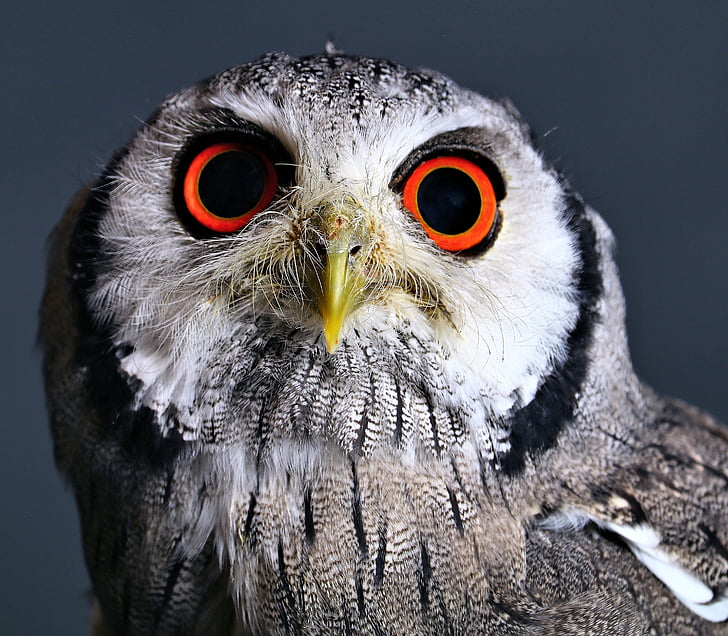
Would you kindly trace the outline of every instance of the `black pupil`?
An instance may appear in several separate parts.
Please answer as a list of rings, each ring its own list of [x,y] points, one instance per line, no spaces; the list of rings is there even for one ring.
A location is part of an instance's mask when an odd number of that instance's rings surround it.
[[[266,181],[266,170],[261,160],[253,153],[243,150],[231,150],[215,156],[205,165],[199,177],[198,188],[200,198],[205,207],[216,216],[227,218],[234,218],[252,211],[260,201],[265,189]]]
[[[433,170],[420,183],[417,194],[417,203],[420,214],[426,223],[437,232],[448,235],[454,235],[463,233],[475,225],[481,210],[481,199],[479,191],[472,178],[459,169],[443,167]]]

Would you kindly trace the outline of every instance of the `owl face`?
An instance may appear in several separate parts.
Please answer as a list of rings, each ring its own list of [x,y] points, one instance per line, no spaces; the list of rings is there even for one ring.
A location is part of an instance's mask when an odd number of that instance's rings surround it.
[[[581,275],[584,269],[579,220],[585,213],[528,141],[528,132],[511,107],[460,89],[443,76],[427,71],[413,72],[389,62],[333,56],[298,59],[274,54],[171,96],[108,169],[97,197],[104,200],[104,214],[91,215],[83,237],[93,236],[94,257],[87,259],[91,319],[109,332],[122,370],[135,390],[136,406],[151,408],[162,435],[178,434],[187,440],[218,440],[238,409],[249,408],[254,394],[275,393],[293,434],[331,428],[348,451],[356,443],[343,419],[352,417],[351,401],[388,400],[385,390],[367,399],[370,369],[385,368],[394,376],[412,376],[423,389],[410,397],[411,413],[434,399],[457,412],[457,436],[472,435],[471,422],[500,421],[515,408],[528,404],[553,370],[564,362],[582,307]],[[289,402],[304,374],[320,377],[316,394]],[[495,433],[482,442],[494,453],[504,444]],[[411,421],[410,436],[416,436],[416,414]]]

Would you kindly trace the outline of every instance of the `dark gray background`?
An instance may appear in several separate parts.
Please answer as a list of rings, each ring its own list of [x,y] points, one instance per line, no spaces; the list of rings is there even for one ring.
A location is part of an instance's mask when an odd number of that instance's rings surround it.
[[[34,345],[37,306],[42,286],[45,238],[73,192],[96,174],[115,147],[122,144],[165,94],[221,69],[249,60],[270,49],[298,54],[320,52],[329,33],[347,52],[394,58],[404,64],[437,68],[466,86],[493,96],[509,95],[543,139],[545,152],[567,172],[576,188],[603,214],[616,233],[629,311],[629,330],[636,370],[655,387],[698,404],[728,420],[726,237],[727,44],[728,2],[658,2],[422,2],[364,1],[345,9],[338,4],[299,0],[295,3],[269,1],[251,4],[106,2],[26,3],[21,10],[4,8],[0,34],[2,61],[2,249],[3,333],[1,478],[3,497],[0,527],[0,631],[4,634],[79,634],[87,632],[86,586],[74,502],[54,470],[39,373],[40,356]]]

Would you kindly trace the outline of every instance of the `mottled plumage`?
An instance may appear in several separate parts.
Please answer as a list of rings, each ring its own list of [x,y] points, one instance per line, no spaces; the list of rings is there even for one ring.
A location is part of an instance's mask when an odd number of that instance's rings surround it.
[[[78,196],[55,231],[42,314],[46,382],[57,460],[76,493],[97,609],[98,634],[723,634],[728,616],[728,431],[708,415],[651,391],[633,374],[625,337],[623,301],[609,229],[534,148],[527,127],[510,105],[475,95],[437,73],[333,53],[307,59],[271,54],[171,96],[109,164],[96,185]],[[418,167],[435,157],[464,158],[466,169],[441,172],[449,198],[432,209],[464,209],[490,186],[497,204],[485,233],[465,249],[442,247],[437,232],[451,220],[419,221],[403,193]],[[202,177],[228,187],[227,169],[254,176],[240,197],[252,212],[232,231],[225,213],[200,221],[219,189],[203,184]],[[222,155],[236,160],[215,172],[208,165]]]

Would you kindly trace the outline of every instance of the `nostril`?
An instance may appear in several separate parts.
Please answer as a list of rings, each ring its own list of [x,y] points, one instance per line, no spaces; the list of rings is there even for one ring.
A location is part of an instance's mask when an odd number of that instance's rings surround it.
[[[325,243],[321,241],[316,241],[313,246],[316,253],[319,257],[323,259],[326,255],[327,250]]]
[[[321,263],[325,263],[329,259],[332,248],[336,252],[338,252],[335,245],[333,246],[328,242],[324,240],[317,240],[312,242],[312,250],[316,255],[318,259]],[[348,247],[348,255],[350,259],[355,258],[360,252],[363,244],[357,243]]]

